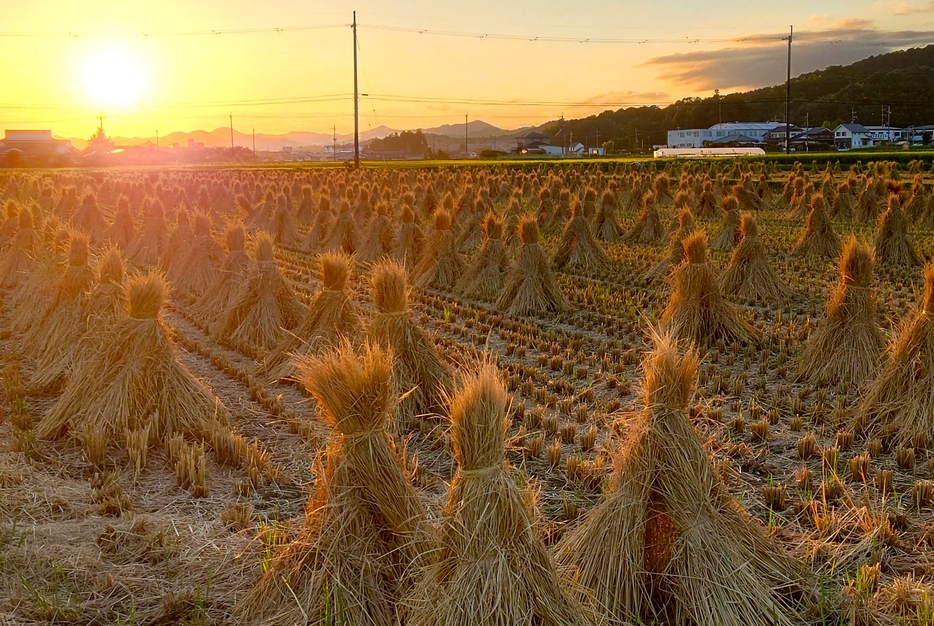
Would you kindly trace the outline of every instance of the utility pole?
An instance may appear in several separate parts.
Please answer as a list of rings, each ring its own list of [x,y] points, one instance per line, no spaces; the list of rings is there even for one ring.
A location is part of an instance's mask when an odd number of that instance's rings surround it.
[[[806,115],[805,136],[804,134],[805,146],[806,152],[809,152],[809,133],[810,129],[809,122],[809,112],[807,112]]]
[[[156,133],[156,144],[158,150],[159,148],[159,132],[157,128]]]
[[[468,132],[468,113],[465,113],[465,158],[469,158]]]
[[[793,24],[790,28],[790,33],[787,39],[788,43],[788,55],[787,70],[786,91],[785,114],[786,138],[785,153],[790,154],[791,145],[790,144],[790,123],[789,119],[790,111],[791,89],[791,71],[792,53],[793,31]]]
[[[102,135],[103,133],[103,120],[104,118],[102,112],[100,112],[98,117],[99,121],[99,130]]]
[[[356,12],[353,10],[353,20],[352,24],[353,38],[354,85],[354,165],[355,169],[359,169],[360,165],[359,146],[359,99],[358,82],[357,59],[357,33]]]
[[[231,149],[235,148],[234,147],[234,134],[232,120],[232,112],[229,117],[230,129],[231,145]]]
[[[598,128],[596,131],[596,147],[598,151],[601,146],[599,139],[600,139],[600,132]]]
[[[255,132],[255,127],[252,127],[252,149],[255,156],[256,151]]]
[[[332,155],[332,161],[336,161],[336,125],[334,125],[332,130],[333,132],[333,136],[332,140],[333,144]]]

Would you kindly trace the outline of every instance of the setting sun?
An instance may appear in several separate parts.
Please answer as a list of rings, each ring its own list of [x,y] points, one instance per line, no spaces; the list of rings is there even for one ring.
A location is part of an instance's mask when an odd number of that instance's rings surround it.
[[[119,105],[126,105],[134,103],[142,93],[145,86],[145,77],[143,69],[136,61],[119,51],[110,51],[91,58],[83,65],[83,75],[86,87],[98,104]]]

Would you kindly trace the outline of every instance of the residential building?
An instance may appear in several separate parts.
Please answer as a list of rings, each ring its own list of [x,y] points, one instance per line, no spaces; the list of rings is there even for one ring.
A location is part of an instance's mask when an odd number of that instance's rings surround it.
[[[4,139],[0,144],[0,152],[12,150],[18,150],[26,156],[67,156],[72,152],[73,146],[69,140],[57,140],[53,138],[51,130],[6,130]]]
[[[911,133],[904,129],[885,126],[867,126],[857,123],[840,124],[834,131],[834,144],[837,149],[845,150],[871,147],[888,143],[894,143],[905,140],[909,140]]]
[[[550,138],[545,134],[535,131],[530,131],[524,135],[516,138],[517,146],[519,148],[527,148],[532,147],[532,144],[546,145],[550,145]]]
[[[726,138],[743,137],[751,139],[757,144],[765,140],[766,135],[778,127],[783,125],[777,122],[734,122],[716,124],[707,129],[679,129],[668,131],[668,148],[700,148]]]

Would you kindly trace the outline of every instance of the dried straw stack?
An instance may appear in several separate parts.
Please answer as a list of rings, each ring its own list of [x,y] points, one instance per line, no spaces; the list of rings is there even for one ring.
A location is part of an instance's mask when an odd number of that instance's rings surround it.
[[[451,403],[451,438],[458,467],[451,484],[443,522],[443,543],[438,562],[427,568],[406,604],[410,611],[405,622],[410,626],[469,626],[473,625],[508,626],[523,624],[546,626],[583,625],[596,623],[559,582],[556,569],[535,527],[533,494],[519,487],[504,456],[505,449],[507,394],[494,365],[486,364],[466,381]]]
[[[22,350],[24,354],[38,359],[45,355],[55,355],[74,339],[78,328],[82,325],[87,313],[87,296],[94,283],[95,275],[88,262],[89,252],[89,238],[85,233],[71,230],[67,264],[61,276],[56,280],[52,296],[45,316],[35,320],[23,337]]]
[[[465,261],[457,248],[452,228],[452,221],[451,214],[443,209],[437,209],[433,216],[433,223],[434,231],[429,239],[426,249],[418,265],[413,271],[414,285],[423,289],[436,289],[444,291],[453,291],[457,282],[462,275],[466,265]]]
[[[308,232],[302,244],[302,249],[307,252],[313,253],[317,253],[321,251],[326,243],[330,228],[334,220],[334,216],[330,208],[330,201],[327,196],[322,196],[319,202],[317,212],[314,217],[312,228]]]
[[[23,209],[18,216],[18,229],[11,246],[4,250],[0,262],[0,288],[12,288],[18,286],[26,277],[33,265],[33,255],[38,251],[41,241],[34,228],[34,224],[31,212]]]
[[[109,341],[98,343],[95,353],[77,367],[58,401],[36,427],[36,435],[41,438],[59,438],[69,431],[78,435],[87,449],[111,447],[132,432],[147,431],[149,445],[159,444],[175,433],[200,438],[208,421],[226,422],[226,411],[214,394],[179,362],[160,316],[168,291],[166,281],[156,272],[129,279],[129,314],[118,322]]]
[[[587,273],[595,272],[610,266],[610,259],[603,247],[594,237],[589,223],[583,213],[580,199],[575,199],[571,207],[571,217],[565,226],[560,240],[551,261],[553,268],[558,270],[562,269]]]
[[[98,244],[104,237],[108,228],[108,224],[101,213],[96,197],[93,192],[88,192],[83,196],[81,205],[75,213],[72,219],[72,225],[86,233],[91,241]]]
[[[617,193],[614,189],[607,189],[603,194],[600,201],[594,218],[593,231],[598,239],[605,241],[612,242],[619,240],[623,232],[617,220],[616,214],[619,201]]]
[[[444,393],[450,379],[448,368],[436,350],[429,335],[414,320],[408,310],[408,291],[404,267],[395,261],[385,260],[376,264],[371,271],[375,312],[368,329],[369,338],[394,355],[393,376],[396,387],[404,396],[394,409],[394,423],[396,432],[401,433],[445,413]]]
[[[880,264],[898,267],[915,267],[921,264],[921,259],[911,243],[908,233],[908,221],[897,194],[890,194],[888,209],[879,217],[878,224],[874,239],[875,257]]]
[[[886,358],[875,379],[870,382],[856,409],[853,425],[855,430],[869,437],[880,437],[894,445],[928,448],[934,441],[934,321],[934,263],[929,263],[924,270],[925,290],[922,305],[907,321],[891,344]]]
[[[644,363],[643,410],[620,419],[629,434],[615,458],[616,476],[609,494],[574,528],[566,534],[557,547],[556,556],[568,579],[588,590],[609,626],[621,626],[632,623],[663,623],[675,626],[789,626],[808,622],[804,614],[812,601],[803,568],[784,554],[727,493],[687,415],[700,358],[693,349],[682,355],[670,336],[654,336],[655,348]]]
[[[274,258],[273,243],[268,234],[262,232],[257,238],[255,254],[256,264],[232,307],[228,309],[219,325],[218,335],[245,353],[254,356],[273,348],[282,340],[283,332],[295,329],[305,317],[306,311],[279,271]]]
[[[674,289],[668,304],[662,314],[662,323],[677,339],[708,346],[721,340],[727,343],[751,341],[757,337],[756,332],[721,295],[718,280],[707,256],[706,234],[702,231],[696,231],[684,239],[685,260],[672,275]]]
[[[655,202],[655,195],[651,193],[647,193],[643,198],[643,205],[638,219],[633,227],[622,236],[622,240],[628,243],[653,243],[661,239],[667,232],[663,224]]]
[[[397,626],[396,604],[407,590],[408,572],[427,565],[437,543],[415,491],[402,471],[385,425],[394,400],[391,355],[370,347],[358,358],[346,344],[338,353],[300,362],[300,380],[317,400],[323,417],[336,430],[327,451],[326,465],[317,482],[317,493],[306,506],[305,526],[299,537],[278,553],[257,585],[238,603],[235,612],[237,623],[290,626],[294,624],[352,624],[360,626]]]
[[[749,301],[756,301],[773,304],[791,296],[791,290],[769,263],[767,252],[759,237],[758,227],[755,217],[748,213],[742,213],[740,228],[743,238],[739,245],[733,252],[729,266],[722,276],[720,286],[722,292]]]
[[[872,250],[851,236],[843,248],[840,260],[840,281],[827,302],[825,316],[811,336],[801,356],[799,367],[802,376],[812,381],[827,383],[843,382],[860,386],[873,376],[879,364],[886,342],[877,324],[876,301],[869,289],[872,279],[874,260]]]
[[[835,258],[839,256],[842,246],[839,238],[833,229],[832,223],[828,215],[824,198],[822,194],[818,193],[812,196],[810,205],[811,209],[807,217],[806,228],[793,249],[795,254],[812,256],[824,258]]]
[[[99,258],[97,269],[98,281],[86,298],[76,299],[68,308],[76,318],[66,332],[56,332],[55,340],[37,360],[36,368],[29,381],[28,390],[32,395],[59,391],[74,371],[93,357],[95,350],[108,341],[116,323],[127,314],[128,303],[125,285],[125,266],[118,248],[112,247]]]
[[[194,314],[209,328],[215,327],[229,309],[235,304],[253,269],[253,262],[246,251],[246,232],[243,224],[234,224],[227,228],[225,236],[228,250],[226,258],[219,270],[215,281],[198,300],[193,307]]]
[[[223,251],[212,234],[212,220],[208,214],[196,214],[194,218],[192,239],[190,249],[181,254],[182,261],[176,265],[175,275],[167,276],[171,282],[175,299],[191,302],[205,294],[217,283],[224,257]]]
[[[306,316],[299,326],[292,332],[286,333],[283,338],[264,360],[264,368],[271,380],[294,380],[296,374],[295,357],[313,356],[330,347],[337,347],[342,341],[354,339],[362,329],[358,308],[347,292],[353,259],[341,253],[323,253],[319,258],[322,281],[322,288],[313,298]]]
[[[328,229],[327,238],[324,243],[323,249],[329,251],[341,251],[349,255],[353,255],[358,246],[357,240],[356,221],[348,200],[345,199],[341,201],[338,214]]]
[[[269,227],[275,242],[288,247],[298,247],[302,242],[302,237],[297,227],[295,218],[292,212],[292,205],[290,200],[282,193],[277,196],[275,213]]]
[[[643,276],[644,280],[651,282],[665,278],[673,268],[678,267],[684,259],[684,251],[683,240],[695,230],[695,222],[690,209],[685,208],[678,212],[678,227],[672,235],[667,256],[647,271]]]
[[[392,258],[406,265],[413,264],[422,256],[425,236],[421,227],[416,221],[416,215],[411,205],[406,203],[402,207],[400,214],[400,223],[394,237]]]
[[[502,290],[505,282],[505,275],[508,264],[505,247],[502,239],[503,233],[503,221],[492,213],[487,213],[481,225],[484,237],[479,251],[476,257],[467,268],[462,277],[456,285],[456,291],[466,297],[477,300],[490,301],[494,300]]]
[[[375,213],[368,224],[359,250],[357,254],[357,260],[363,264],[370,264],[385,256],[389,256],[392,250],[394,231],[389,216],[389,211],[386,203],[378,202],[375,208]]]
[[[711,180],[706,180],[703,185],[696,209],[696,215],[698,219],[711,219],[716,217],[718,205],[717,196],[713,189],[713,184]]]
[[[538,224],[534,217],[524,217],[520,222],[518,228],[518,236],[520,243],[513,261],[507,273],[503,289],[496,301],[495,308],[509,315],[518,316],[533,314],[543,314],[567,309],[567,303],[552,274],[547,256],[540,244]]]
[[[710,247],[710,249],[724,251],[733,250],[741,238],[740,223],[741,219],[740,214],[740,204],[738,198],[732,194],[723,198],[722,207],[724,217],[722,229],[712,241]]]
[[[119,200],[113,222],[107,230],[107,238],[111,243],[116,245],[123,251],[128,250],[137,235],[134,221],[129,209],[129,199],[125,196],[121,196]]]
[[[160,200],[153,201],[147,198],[142,202],[141,211],[143,215],[142,224],[135,240],[128,250],[127,257],[134,265],[144,267],[154,267],[158,265],[167,242],[168,236],[164,208]]]

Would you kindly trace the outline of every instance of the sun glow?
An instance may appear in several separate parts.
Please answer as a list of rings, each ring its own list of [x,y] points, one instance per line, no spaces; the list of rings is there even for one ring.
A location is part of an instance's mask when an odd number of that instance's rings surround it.
[[[119,106],[132,104],[139,98],[145,87],[145,74],[142,68],[136,61],[119,51],[109,51],[94,57],[85,62],[82,70],[86,88],[98,104],[115,105]]]

